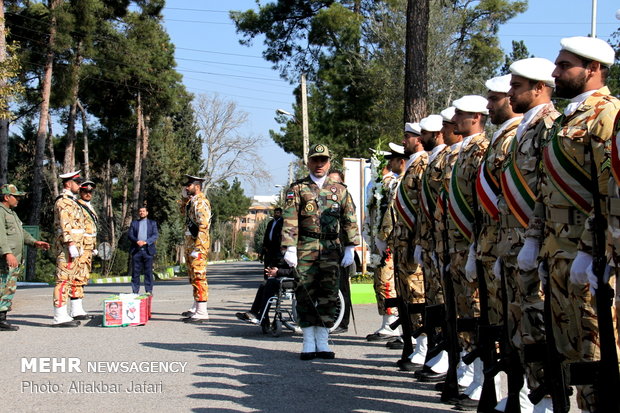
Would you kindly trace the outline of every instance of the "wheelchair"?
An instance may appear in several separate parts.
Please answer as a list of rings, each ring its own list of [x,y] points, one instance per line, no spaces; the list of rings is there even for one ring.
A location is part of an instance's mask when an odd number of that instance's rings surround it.
[[[295,279],[284,277],[279,279],[280,283],[278,292],[272,297],[268,301],[263,312],[260,316],[259,323],[264,334],[270,334],[274,337],[279,337],[285,328],[295,333],[301,333],[301,329],[297,324],[295,289]],[[330,332],[337,328],[344,317],[345,303],[342,293],[338,291],[337,311],[336,312],[337,316],[333,327],[329,329]]]

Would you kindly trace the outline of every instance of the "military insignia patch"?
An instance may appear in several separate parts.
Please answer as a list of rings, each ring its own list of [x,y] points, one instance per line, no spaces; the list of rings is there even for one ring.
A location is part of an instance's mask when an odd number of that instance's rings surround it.
[[[325,149],[323,145],[317,145],[315,148],[315,152],[318,153],[322,153],[326,150]]]
[[[306,204],[305,208],[306,212],[313,212],[314,210],[314,206],[312,204],[308,203],[309,204]]]
[[[333,201],[337,201],[338,199],[338,198],[336,194],[333,194],[332,197],[331,197]]]
[[[337,192],[337,188],[334,186],[333,185],[330,189],[332,193],[336,193]]]
[[[287,200],[293,199],[294,197],[294,193],[295,192],[291,191],[287,193]]]

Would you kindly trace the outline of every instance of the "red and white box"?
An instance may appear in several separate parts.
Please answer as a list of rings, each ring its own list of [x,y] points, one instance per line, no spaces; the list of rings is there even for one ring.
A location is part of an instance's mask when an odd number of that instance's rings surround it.
[[[140,325],[145,325],[151,317],[151,311],[152,295],[122,294],[118,294],[104,299],[104,304],[103,313],[104,313],[102,326],[107,327],[133,326]]]

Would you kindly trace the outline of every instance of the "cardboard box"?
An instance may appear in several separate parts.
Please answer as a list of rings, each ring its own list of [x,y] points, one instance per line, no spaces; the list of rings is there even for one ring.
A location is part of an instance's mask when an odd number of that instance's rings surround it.
[[[118,294],[104,299],[103,306],[103,313],[104,313],[102,326],[107,327],[132,326],[141,325],[145,325],[151,317],[151,309],[152,295],[122,294]]]

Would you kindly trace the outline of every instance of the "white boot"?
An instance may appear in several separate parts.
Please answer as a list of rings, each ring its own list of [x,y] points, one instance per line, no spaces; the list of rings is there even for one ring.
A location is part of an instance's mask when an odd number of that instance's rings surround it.
[[[540,402],[535,405],[534,404],[533,412],[536,413],[553,413],[553,406],[552,399],[549,397],[544,397]]]
[[[484,376],[483,365],[482,361],[478,356],[471,364],[473,367],[473,378],[471,383],[464,392],[470,399],[475,400],[479,400],[481,395],[482,387],[484,380]]]
[[[186,317],[190,317],[194,314],[196,313],[196,301],[193,301],[192,306],[185,312],[181,314]]]
[[[196,312],[192,316],[182,320],[187,323],[201,323],[209,320],[207,305],[207,301],[203,302],[196,302]]]
[[[394,315],[383,314],[382,324],[381,327],[374,333],[379,334],[392,335],[396,336],[400,336],[398,329],[394,330],[391,329],[390,326],[393,323],[397,321],[398,317]]]
[[[336,356],[329,346],[329,328],[314,326],[314,332],[315,336],[317,357],[327,359],[332,359]]]
[[[427,349],[427,337],[425,334],[421,334],[416,340],[416,345],[415,350],[410,357],[412,363],[416,364],[423,365],[425,361]]]
[[[83,316],[87,315],[87,314],[83,308],[83,300],[81,299],[72,299],[74,300],[70,300],[71,304],[71,307],[70,316],[74,318],[79,316]]]
[[[460,354],[460,359],[459,363],[457,367],[457,375],[458,385],[464,387],[468,387],[471,383],[473,379],[473,363],[467,366],[462,360],[463,357],[469,353],[463,350]]]
[[[443,374],[448,371],[449,363],[449,359],[447,351],[443,350],[436,356],[430,360],[426,364],[432,371],[436,373]]]
[[[61,326],[74,327],[79,325],[79,322],[73,320],[73,318],[69,316],[67,307],[66,305],[61,307],[54,307],[54,313],[53,326]]]
[[[301,329],[303,334],[303,346],[301,354],[299,359],[306,360],[310,360],[316,358],[316,348],[315,327],[306,327]]]

